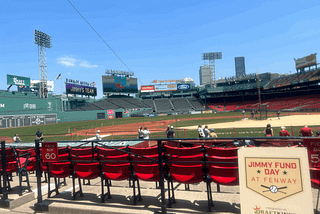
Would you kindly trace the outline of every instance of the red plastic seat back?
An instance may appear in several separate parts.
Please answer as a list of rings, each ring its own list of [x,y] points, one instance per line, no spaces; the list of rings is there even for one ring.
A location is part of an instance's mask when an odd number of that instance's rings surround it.
[[[78,148],[80,149],[72,148],[70,150],[70,154],[76,156],[82,156],[91,155],[93,154],[92,149],[91,147],[87,148]]]
[[[158,164],[158,155],[147,155],[149,156],[139,157],[135,156],[131,156],[132,160],[133,165],[134,164],[147,165]]]
[[[173,157],[169,157],[167,162],[170,166],[170,164],[185,165],[190,165],[203,164],[202,158],[203,160],[203,155],[201,154],[196,154],[198,155],[187,156]]]
[[[91,147],[90,148],[86,148],[76,149],[72,148],[70,151],[72,161],[91,161],[91,162],[96,160],[97,158],[97,154],[93,151]]]
[[[238,167],[238,157],[221,157],[213,156],[209,156],[207,157],[206,157],[209,163],[208,162],[208,165],[211,165],[223,167]],[[209,162],[214,162],[212,163]]]
[[[65,177],[69,177],[67,176],[71,175],[71,169],[70,162],[62,162],[60,163],[50,163],[48,164],[49,170],[50,175],[54,177],[64,178]]]
[[[126,149],[126,147],[122,147],[117,149],[107,149],[99,147],[97,147],[99,156],[115,156],[127,154]]]
[[[320,189],[320,168],[310,168],[310,175],[311,181],[311,185],[313,188]]]
[[[5,149],[6,153],[6,161],[7,163],[16,161],[15,155],[14,154],[11,148],[7,148]],[[1,148],[0,150],[0,160],[1,158]],[[2,165],[1,163],[0,165]]]
[[[158,148],[156,147],[139,148],[137,148],[129,146],[128,148],[130,149],[129,151],[135,155],[141,155],[145,156],[154,155],[158,155]]]
[[[191,147],[186,147],[182,148],[172,147],[165,145],[164,144],[165,150],[165,154],[168,156],[173,156],[171,157],[180,156],[191,156],[200,154],[204,154],[201,151],[201,146]]]
[[[208,154],[210,156],[228,157],[231,157],[238,156],[237,153],[238,149],[237,147],[225,148],[221,148],[215,147],[213,148],[208,148],[206,154]]]
[[[35,157],[36,153],[35,155],[35,149],[34,148],[31,148],[27,149],[16,149],[18,156],[19,156],[29,153],[30,155],[30,157]]]

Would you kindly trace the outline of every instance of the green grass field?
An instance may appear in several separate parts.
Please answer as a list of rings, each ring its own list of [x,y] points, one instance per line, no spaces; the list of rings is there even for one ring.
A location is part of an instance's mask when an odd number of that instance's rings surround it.
[[[169,120],[176,120],[172,125],[176,128],[176,138],[198,138],[197,130],[178,130],[180,127],[191,126],[199,124],[209,124],[238,121],[242,119],[242,113],[243,112],[231,112],[229,113],[214,113],[210,114],[188,115],[161,116],[153,117],[125,118],[109,120],[111,119],[90,121],[74,122],[45,125],[25,127],[2,129],[0,133],[0,136],[6,136],[13,137],[15,133],[18,133],[23,142],[33,142],[35,138],[35,134],[38,128],[44,133],[45,139],[47,141],[54,141],[71,140],[71,133],[73,133],[75,129],[78,131],[88,129],[109,126],[156,121]],[[255,133],[264,130],[260,128],[249,128],[236,129],[236,137],[260,137],[264,135],[261,133]],[[223,134],[218,134],[218,137],[234,137],[233,129],[215,129],[215,133],[225,133]],[[129,135],[121,136],[115,135],[104,138],[104,140],[119,139],[136,139],[137,135]],[[164,131],[158,133],[152,133],[150,137],[153,138],[166,138]],[[73,140],[78,140],[85,139],[87,136],[73,135]],[[301,127],[293,127],[294,135],[297,136]],[[279,135],[280,128],[273,128],[275,137]],[[229,116],[241,116],[240,118],[218,118],[221,117],[227,117]],[[246,111],[245,117],[250,117],[250,113]],[[287,128],[291,135],[291,128],[287,127]],[[214,119],[206,119],[209,117],[214,117]],[[183,119],[194,119],[192,120],[181,120]],[[243,132],[245,133],[238,133]]]

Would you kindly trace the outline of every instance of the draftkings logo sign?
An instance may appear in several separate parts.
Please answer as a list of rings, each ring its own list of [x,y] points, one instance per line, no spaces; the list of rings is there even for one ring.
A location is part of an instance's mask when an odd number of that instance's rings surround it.
[[[245,157],[245,165],[246,187],[251,190],[274,202],[290,197],[299,193],[303,192],[303,188],[302,175],[301,169],[300,158],[279,158],[257,157]],[[257,212],[260,213],[267,213],[265,212]]]
[[[255,206],[253,209],[253,214],[295,214],[297,213],[287,212],[286,213],[285,209],[276,209],[276,210],[272,208],[266,209],[261,209],[261,207]]]

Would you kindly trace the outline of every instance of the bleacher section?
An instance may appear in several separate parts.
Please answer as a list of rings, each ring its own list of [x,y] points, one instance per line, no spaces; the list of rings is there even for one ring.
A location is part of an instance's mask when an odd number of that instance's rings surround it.
[[[308,81],[311,77],[319,74],[319,71],[313,71],[309,72],[301,74],[296,74],[290,75],[283,77],[278,78],[271,81],[266,85],[264,89],[268,89],[280,87],[292,84],[291,85]]]
[[[83,111],[100,110],[123,109],[140,109],[151,108],[152,112],[148,111],[148,113],[170,113],[174,112],[185,113],[189,113],[189,111],[195,111],[193,110],[199,111],[206,110],[199,101],[195,98],[169,98],[150,100],[152,99],[141,100],[133,98],[105,98],[107,99],[102,99],[94,102],[88,103],[84,106],[78,107],[71,110],[74,111]]]
[[[156,109],[157,113],[161,113],[174,112],[175,110],[170,101],[168,98],[163,98],[165,99],[158,99],[154,100],[155,106],[156,104]]]
[[[181,112],[189,112],[190,110],[194,110],[194,107],[190,104],[186,98],[175,98],[171,99],[171,101],[173,105],[175,110]]]
[[[193,109],[199,111],[206,110],[200,102],[195,98],[186,98],[191,105],[191,106],[195,108]]]
[[[268,110],[296,110],[303,109],[320,108],[320,97],[317,95],[311,95],[309,96],[303,97],[305,96],[287,97],[275,99],[267,99],[262,101],[261,104],[267,104],[268,108]],[[226,111],[245,110],[258,109],[259,105],[257,101],[256,100],[253,100],[249,101],[245,101],[240,103],[238,102],[228,102],[224,105],[223,103],[211,103],[207,105],[213,110],[220,111]]]

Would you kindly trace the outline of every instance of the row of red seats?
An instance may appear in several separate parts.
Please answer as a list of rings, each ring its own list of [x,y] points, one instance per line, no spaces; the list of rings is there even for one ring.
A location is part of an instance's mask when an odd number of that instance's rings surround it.
[[[141,199],[139,180],[160,182],[160,177],[158,159],[158,147],[143,148],[125,147],[117,149],[108,149],[100,147],[93,148],[89,148],[59,148],[59,156],[60,162],[54,163],[41,164],[41,169],[48,172],[49,183],[48,186],[50,189],[50,177],[55,178],[56,187],[58,187],[57,178],[64,178],[72,176],[73,182],[73,198],[75,199],[78,194],[83,195],[80,179],[89,180],[101,177],[101,202],[105,202],[105,197],[111,198],[110,187],[111,180],[128,180],[133,182],[133,203]],[[164,171],[163,175],[167,181],[168,187],[168,191],[169,207],[175,202],[173,182],[177,182],[186,184],[186,189],[189,189],[189,184],[199,183],[203,181],[207,184],[208,210],[213,207],[211,187],[212,182],[223,185],[239,185],[237,147],[231,148],[211,148],[204,146],[200,146],[181,148],[172,147],[164,145],[162,151],[163,167]],[[7,174],[17,172],[17,161],[20,161],[21,166],[31,171],[35,170],[35,153],[33,149],[16,150],[21,160],[15,158],[11,148],[6,150],[7,156]],[[320,168],[310,168],[312,187],[320,189]],[[79,181],[80,190],[75,193],[75,178]],[[25,154],[30,154],[29,159],[21,156]],[[49,194],[54,191],[58,193],[58,189],[52,190],[49,189]],[[136,196],[136,188],[135,184],[137,184],[138,193]],[[107,187],[107,193],[103,192],[106,185]],[[22,159],[26,159],[24,163]]]
[[[80,179],[90,180],[101,177],[101,202],[105,202],[105,197],[111,198],[110,185],[110,180],[130,180],[133,184],[133,203],[135,204],[137,199],[141,201],[141,196],[139,180],[160,182],[160,177],[158,159],[158,147],[143,148],[125,147],[117,149],[108,149],[100,147],[96,147],[93,151],[92,148],[67,149],[62,150],[59,156],[60,162],[56,163],[49,163],[47,170],[49,174],[49,187],[50,185],[50,177],[59,178],[64,178],[71,175],[73,180],[73,199],[78,194],[83,195]],[[209,148],[204,146],[200,146],[189,148],[177,148],[164,145],[162,154],[164,173],[163,175],[168,182],[169,208],[174,200],[173,182],[177,182],[187,184],[199,183],[205,180],[208,190],[208,209],[212,208],[211,182],[224,185],[238,185],[238,177],[237,148]],[[79,184],[80,190],[75,193],[75,179],[79,179]],[[136,196],[136,188],[135,184],[137,184],[138,193]],[[107,185],[107,194],[103,189]],[[56,189],[48,192],[58,191]]]

